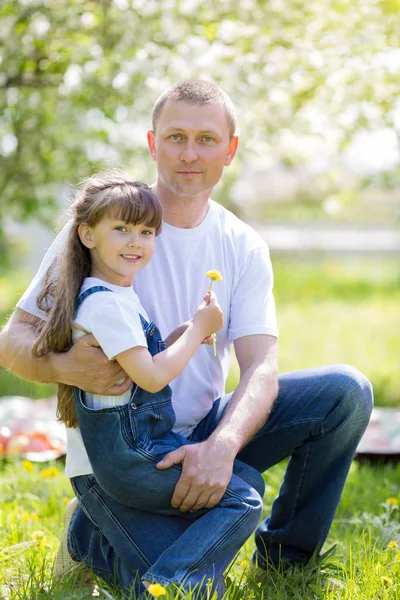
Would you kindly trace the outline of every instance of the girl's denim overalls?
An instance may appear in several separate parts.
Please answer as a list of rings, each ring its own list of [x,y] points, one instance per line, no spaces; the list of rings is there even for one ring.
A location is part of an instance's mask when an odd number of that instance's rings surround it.
[[[107,505],[108,510],[118,510],[118,502],[126,507],[168,515],[178,516],[193,523],[148,570],[141,578],[166,585],[173,583],[187,588],[197,586],[213,577],[213,562],[224,556],[228,565],[245,541],[255,529],[262,511],[262,499],[256,490],[234,474],[221,502],[213,509],[205,509],[191,513],[183,513],[171,506],[171,497],[181,474],[181,466],[177,465],[165,470],[157,469],[156,464],[168,453],[191,441],[172,431],[175,418],[171,400],[171,388],[167,386],[157,393],[150,393],[134,384],[129,404],[99,410],[89,408],[84,404],[82,391],[74,388],[74,399],[77,416],[83,440],[93,471],[91,491]],[[141,315],[142,325],[147,341],[149,351],[154,355],[166,347],[154,322],[147,323]],[[92,293],[110,291],[100,285],[88,290],[78,298],[77,308]],[[89,517],[101,528],[101,517],[93,515],[87,503],[83,506]],[[261,481],[259,488],[263,486],[261,475],[254,470],[254,477]]]

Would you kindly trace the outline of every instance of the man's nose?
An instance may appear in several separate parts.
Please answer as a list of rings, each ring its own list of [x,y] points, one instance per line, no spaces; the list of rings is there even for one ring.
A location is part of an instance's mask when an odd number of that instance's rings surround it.
[[[198,154],[196,148],[195,142],[189,141],[187,141],[180,155],[180,159],[184,162],[187,163],[191,163],[197,160],[198,158]]]

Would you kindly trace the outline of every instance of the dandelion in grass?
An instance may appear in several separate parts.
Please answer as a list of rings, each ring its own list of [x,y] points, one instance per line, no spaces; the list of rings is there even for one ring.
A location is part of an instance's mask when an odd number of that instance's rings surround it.
[[[51,468],[44,469],[40,471],[40,476],[44,478],[52,478],[58,475],[59,472],[57,468],[55,467],[49,467]]]
[[[389,505],[396,506],[399,504],[399,500],[395,497],[388,497],[386,501]]]
[[[32,532],[31,536],[33,540],[43,539],[41,538],[45,537],[45,533],[43,531],[39,530]]]
[[[395,555],[395,557],[396,561],[400,562],[400,552],[397,552]]]
[[[248,565],[248,561],[246,560],[242,560],[240,564],[243,570],[245,570],[246,569]]]
[[[161,584],[157,583],[153,584],[151,584],[148,589],[148,592],[157,598],[166,595],[166,590]]]
[[[27,460],[23,460],[22,463],[22,465],[25,471],[30,472],[31,472],[33,468],[33,464],[31,461]]]
[[[210,270],[206,272],[206,276],[210,278],[210,285],[209,290],[211,293],[212,289],[213,281],[217,281],[222,282],[223,278],[219,270]],[[214,356],[218,355],[217,354],[216,349],[216,334],[214,333],[212,334],[213,346]]]
[[[387,545],[388,548],[397,548],[398,546],[398,545],[397,541],[390,541]]]
[[[45,533],[42,531],[39,530],[34,532],[31,535],[32,539],[36,541],[38,546],[41,548],[43,548],[46,544],[46,540]]]

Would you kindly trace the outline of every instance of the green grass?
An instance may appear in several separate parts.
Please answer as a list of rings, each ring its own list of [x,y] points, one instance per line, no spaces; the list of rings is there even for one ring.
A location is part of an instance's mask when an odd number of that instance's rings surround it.
[[[322,257],[312,260],[306,260],[283,258],[279,256],[273,256],[275,279],[275,294],[280,332],[279,363],[281,372],[336,363],[348,363],[358,368],[368,376],[374,385],[375,403],[379,406],[400,406],[400,370],[397,365],[400,354],[400,264],[397,259],[345,258],[334,260]],[[227,386],[232,390],[237,380],[237,368],[233,367]]]
[[[328,557],[317,568],[297,569],[290,573],[270,571],[256,578],[249,567],[253,546],[253,539],[248,541],[230,568],[229,575],[232,584],[224,600],[269,600],[322,598],[326,599],[341,598],[351,600],[400,599],[400,548],[388,548],[389,542],[396,542],[400,546],[400,522],[398,504],[389,504],[388,497],[400,502],[400,466],[383,465],[372,467],[353,462],[341,502],[324,551],[336,545],[335,555]],[[56,600],[90,598],[87,588],[73,580],[62,584],[52,584],[51,572],[61,530],[66,503],[72,496],[70,484],[63,474],[63,464],[42,465],[14,462],[0,464],[0,525],[2,533],[0,544],[0,598],[8,600],[33,600],[39,598]],[[278,491],[285,465],[277,465],[266,474],[265,517],[269,514],[271,504]],[[100,598],[123,600],[122,592],[98,581]],[[323,577],[330,575],[341,585],[333,590],[325,589]]]

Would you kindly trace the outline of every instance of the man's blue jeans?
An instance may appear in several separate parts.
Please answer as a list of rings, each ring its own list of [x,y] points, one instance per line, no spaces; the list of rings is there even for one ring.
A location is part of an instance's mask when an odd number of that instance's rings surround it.
[[[257,563],[262,566],[265,561],[277,564],[280,559],[298,561],[310,558],[315,549],[323,545],[331,525],[354,453],[368,423],[373,403],[372,388],[367,379],[357,370],[343,364],[282,374],[279,379],[279,394],[267,422],[240,453],[237,458],[262,472],[286,458],[290,457],[284,479],[278,496],[274,502],[269,517],[259,525],[255,535]],[[190,523],[181,518],[161,516],[121,506],[121,511],[112,511],[95,495],[90,501],[97,504],[96,511],[102,510],[102,521],[95,525],[90,519],[90,505],[86,509],[86,514],[78,507],[69,529],[69,549],[72,559],[85,562],[103,579],[110,580],[128,589],[146,572],[162,553],[183,533]],[[191,438],[195,442],[206,439],[215,428],[229,403],[230,395],[217,402],[211,411],[196,428]],[[225,556],[215,562],[214,575],[217,585],[221,582],[226,563]],[[90,476],[78,478],[80,489],[75,489],[78,496],[88,493],[90,486]]]

